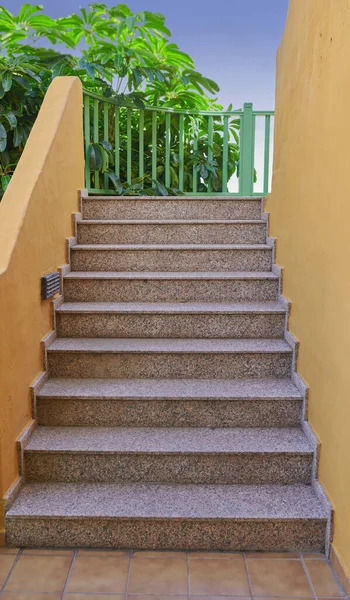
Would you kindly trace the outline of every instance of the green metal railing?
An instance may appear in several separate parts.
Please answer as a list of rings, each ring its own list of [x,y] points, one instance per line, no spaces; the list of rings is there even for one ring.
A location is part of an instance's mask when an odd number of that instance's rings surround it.
[[[90,193],[113,193],[116,179],[126,186],[138,184],[154,186],[157,181],[167,188],[172,188],[189,195],[226,195],[253,196],[264,195],[269,192],[271,172],[273,111],[254,111],[252,103],[245,103],[243,109],[218,112],[212,111],[194,111],[146,106],[143,110],[132,107],[120,107],[116,100],[105,98],[84,90],[84,132],[86,160],[85,165],[85,184]],[[91,160],[91,154],[100,158],[98,162]]]

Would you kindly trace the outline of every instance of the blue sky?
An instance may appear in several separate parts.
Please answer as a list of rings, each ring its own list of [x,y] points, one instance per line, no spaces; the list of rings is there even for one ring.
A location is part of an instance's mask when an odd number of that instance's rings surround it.
[[[282,35],[287,12],[288,0],[201,0],[129,0],[128,4],[133,11],[146,10],[161,12],[166,16],[167,24],[172,32],[174,41],[195,60],[197,70],[216,81],[220,86],[219,100],[225,106],[232,102],[235,107],[240,107],[244,102],[252,101],[256,109],[274,109],[275,71],[275,57]],[[87,6],[88,2],[76,0],[42,0],[46,13],[53,17],[64,16],[77,10],[79,6]],[[19,0],[0,0],[0,3],[15,14],[23,3]],[[106,4],[113,5],[118,3],[104,0]]]

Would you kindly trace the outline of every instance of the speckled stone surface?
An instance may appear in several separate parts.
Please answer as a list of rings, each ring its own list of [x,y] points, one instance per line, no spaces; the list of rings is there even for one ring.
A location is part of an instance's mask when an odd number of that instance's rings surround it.
[[[219,301],[246,302],[276,301],[278,293],[278,278],[270,272],[262,273],[251,272],[247,273],[214,272],[208,273],[198,272],[194,273],[180,272],[167,273],[157,272],[150,273],[124,272],[84,272],[72,272],[64,278],[63,284],[65,300],[69,302],[116,302],[141,302],[146,300],[150,302],[169,302],[173,301],[184,302],[210,302]]]
[[[64,303],[56,312],[57,336],[66,337],[125,337],[148,338],[157,337],[180,338],[282,338],[284,333],[285,319],[285,309],[278,303],[261,303],[241,304],[219,303],[91,303]]]
[[[313,453],[303,433],[297,429],[232,429],[184,428],[179,430],[170,428],[76,428],[40,427],[33,435],[25,449],[25,469],[27,481],[106,482],[127,481],[230,484],[237,483],[311,483]]]
[[[257,381],[231,380],[112,380],[74,379],[68,380],[52,379],[47,382],[37,396],[37,416],[39,424],[62,426],[121,426],[216,427],[299,427],[302,407],[302,398],[300,393],[290,380],[261,380]]]
[[[218,340],[208,339],[153,339],[75,338],[62,338],[55,341],[47,351],[49,375],[53,377],[136,378],[208,378],[219,379],[272,377],[283,378],[290,376],[292,356],[290,347],[281,340],[232,340],[222,339]]]
[[[258,246],[244,245],[237,246],[221,245],[178,245],[174,246],[166,245],[94,245],[74,246],[71,250],[71,266],[73,271],[150,271],[167,271],[171,269],[179,271],[265,271],[270,270],[272,265],[272,248],[262,245]]]
[[[266,221],[186,221],[124,221],[104,221],[82,221],[78,223],[78,233],[77,238],[79,244],[88,244],[101,243],[101,239],[106,244],[153,244],[191,244],[195,243],[204,244],[216,243],[223,244],[263,244],[266,240]]]
[[[183,198],[179,197],[143,198],[134,198],[130,197],[118,198],[90,197],[82,200],[82,210],[83,218],[88,220],[103,219],[188,219],[261,219],[261,198],[234,199],[230,198],[209,198],[199,197]]]
[[[323,551],[326,515],[310,486],[297,485],[279,486],[236,486],[129,484],[28,484],[7,515],[7,540],[10,545],[116,547],[179,549],[223,549],[281,551],[304,549],[308,551]]]

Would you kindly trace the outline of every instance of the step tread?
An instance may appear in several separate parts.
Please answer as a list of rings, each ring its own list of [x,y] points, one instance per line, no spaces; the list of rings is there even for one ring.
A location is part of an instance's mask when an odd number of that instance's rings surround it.
[[[292,349],[284,340],[274,339],[209,339],[155,338],[141,339],[143,338],[58,338],[48,347],[48,352],[62,351],[79,352],[111,352],[118,353],[125,352],[186,353],[232,353],[236,352],[243,353],[291,353]]]
[[[262,280],[266,279],[279,280],[278,276],[270,271],[264,272],[213,272],[159,272],[133,271],[129,272],[125,271],[120,272],[106,271],[72,271],[63,277],[66,279],[120,279],[143,280],[147,279],[162,280],[243,280],[247,279],[252,280]]]
[[[274,429],[244,428],[199,428],[149,427],[52,427],[46,426],[37,428],[26,445],[25,452],[55,452],[82,453],[86,452],[99,453],[120,453],[185,454],[189,453],[202,454],[218,453],[223,454],[229,453],[270,454],[312,454],[313,452],[308,441],[301,429],[294,428]]]
[[[157,227],[160,225],[180,225],[193,224],[197,225],[206,224],[225,224],[229,225],[242,224],[261,224],[266,225],[266,221],[261,219],[246,219],[248,220],[240,219],[158,219],[127,219],[123,220],[113,219],[83,219],[77,223],[78,225],[85,224],[89,225],[92,224],[98,224],[103,225],[107,224],[124,225],[153,225]]]
[[[263,313],[282,314],[286,312],[285,307],[279,302],[267,301],[258,303],[250,302],[235,303],[225,302],[155,302],[151,303],[143,302],[66,302],[55,310],[59,313],[139,313],[167,314],[190,313],[200,314],[215,313],[228,314]]]
[[[221,196],[213,196],[203,195],[193,196],[195,195],[188,196],[184,195],[178,196],[122,196],[110,195],[112,196],[104,195],[99,196],[97,195],[91,195],[87,196],[82,196],[82,200],[95,200],[136,201],[162,201],[168,202],[184,201],[200,200],[204,202],[209,201],[244,201],[261,202],[265,196],[239,196],[233,195]]]
[[[7,520],[18,517],[27,518],[91,518],[118,519],[135,518],[164,519],[178,518],[189,519],[207,519],[284,520],[288,521],[298,519],[327,521],[327,513],[311,487],[307,485],[197,485],[138,483],[98,484],[80,484],[60,483],[44,484],[38,483],[24,486],[7,515]]]
[[[215,399],[289,399],[302,400],[302,395],[290,379],[228,380],[207,380],[199,379],[195,380],[137,379],[124,380],[120,379],[49,379],[43,386],[36,396],[42,398],[115,399],[165,399],[169,400],[198,399],[208,400]]]
[[[149,250],[156,251],[191,250],[199,251],[210,250],[208,251],[219,250],[257,250],[272,251],[272,247],[266,244],[77,244],[71,247],[71,250],[75,251],[92,250],[111,251],[115,250],[122,251],[145,251]]]

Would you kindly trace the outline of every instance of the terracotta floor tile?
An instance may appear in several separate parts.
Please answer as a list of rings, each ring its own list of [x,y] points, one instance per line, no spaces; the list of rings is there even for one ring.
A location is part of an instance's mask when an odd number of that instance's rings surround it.
[[[216,596],[210,595],[200,596],[196,595],[196,596],[191,595],[189,600],[251,600],[251,596],[226,596],[228,595],[222,596]],[[144,598],[147,600],[146,597]]]
[[[305,562],[311,581],[317,596],[327,597],[341,597],[345,595],[340,588],[336,580],[330,565],[326,561],[320,560],[305,560]]]
[[[118,594],[125,592],[128,571],[130,562],[128,558],[102,555],[103,556],[96,556],[78,555],[74,563],[73,568],[68,581],[67,592],[113,593]]]
[[[139,594],[135,595],[134,594],[126,596],[128,600],[188,600],[188,595],[174,595],[176,596],[170,595],[158,595],[154,596],[154,595],[143,594],[139,595]],[[210,600],[210,597],[207,597],[206,600]],[[107,600],[106,597],[102,600]],[[235,600],[240,600],[236,598]],[[227,600],[231,600],[229,599],[224,599]],[[225,600],[223,599],[221,598],[221,600]]]
[[[300,559],[300,554],[296,553],[287,553],[285,552],[281,553],[269,552],[271,553],[259,552],[249,552],[245,554],[247,559],[255,558],[274,559],[272,558],[279,559]]]
[[[133,558],[186,558],[187,555],[186,552],[166,551],[135,551],[133,554]]]
[[[188,591],[188,582],[187,559],[176,559],[163,557],[161,558],[139,558],[132,561],[130,576],[130,580],[128,590],[130,594],[134,593],[141,594],[186,594]]]
[[[64,599],[65,600],[124,600],[124,594],[111,594],[113,595],[107,594],[109,595],[103,594],[77,594],[73,593],[75,594],[65,594]]]
[[[249,595],[249,586],[244,561],[236,560],[209,559],[203,560],[197,560],[190,560],[190,591],[192,595],[196,595],[201,594],[208,595],[212,594],[217,595]]]
[[[43,555],[50,556],[54,555],[59,556],[68,556],[73,557],[74,550],[72,549],[61,549],[41,548],[25,548],[27,549],[23,549],[22,554],[25,555]]]
[[[323,560],[327,560],[327,557],[322,553],[303,553],[303,558],[306,559],[314,559]]]
[[[12,567],[16,557],[15,555],[1,555],[0,558],[0,588],[4,583],[10,571],[11,567]]]
[[[270,559],[249,559],[247,564],[251,582],[253,596],[266,596],[289,597],[293,598],[298,597],[314,597],[301,562],[296,560]]]
[[[237,560],[238,559],[244,560],[243,556],[244,555],[240,553],[236,553],[214,552],[190,552],[190,558],[193,559],[233,559]]]
[[[1,596],[1,600],[61,600],[62,593],[56,593],[24,592],[22,593],[17,591],[15,592],[4,592]]]
[[[6,591],[15,591],[58,592],[62,592],[65,584],[72,560],[70,556],[25,556],[21,555],[11,574],[10,578],[6,586]]]
[[[19,548],[4,547],[0,547],[0,555],[5,554],[13,555],[17,555],[19,551]]]
[[[129,550],[125,550],[103,549],[79,549],[78,552],[78,556],[90,556],[94,555],[98,556],[121,557],[130,557],[131,553]]]

